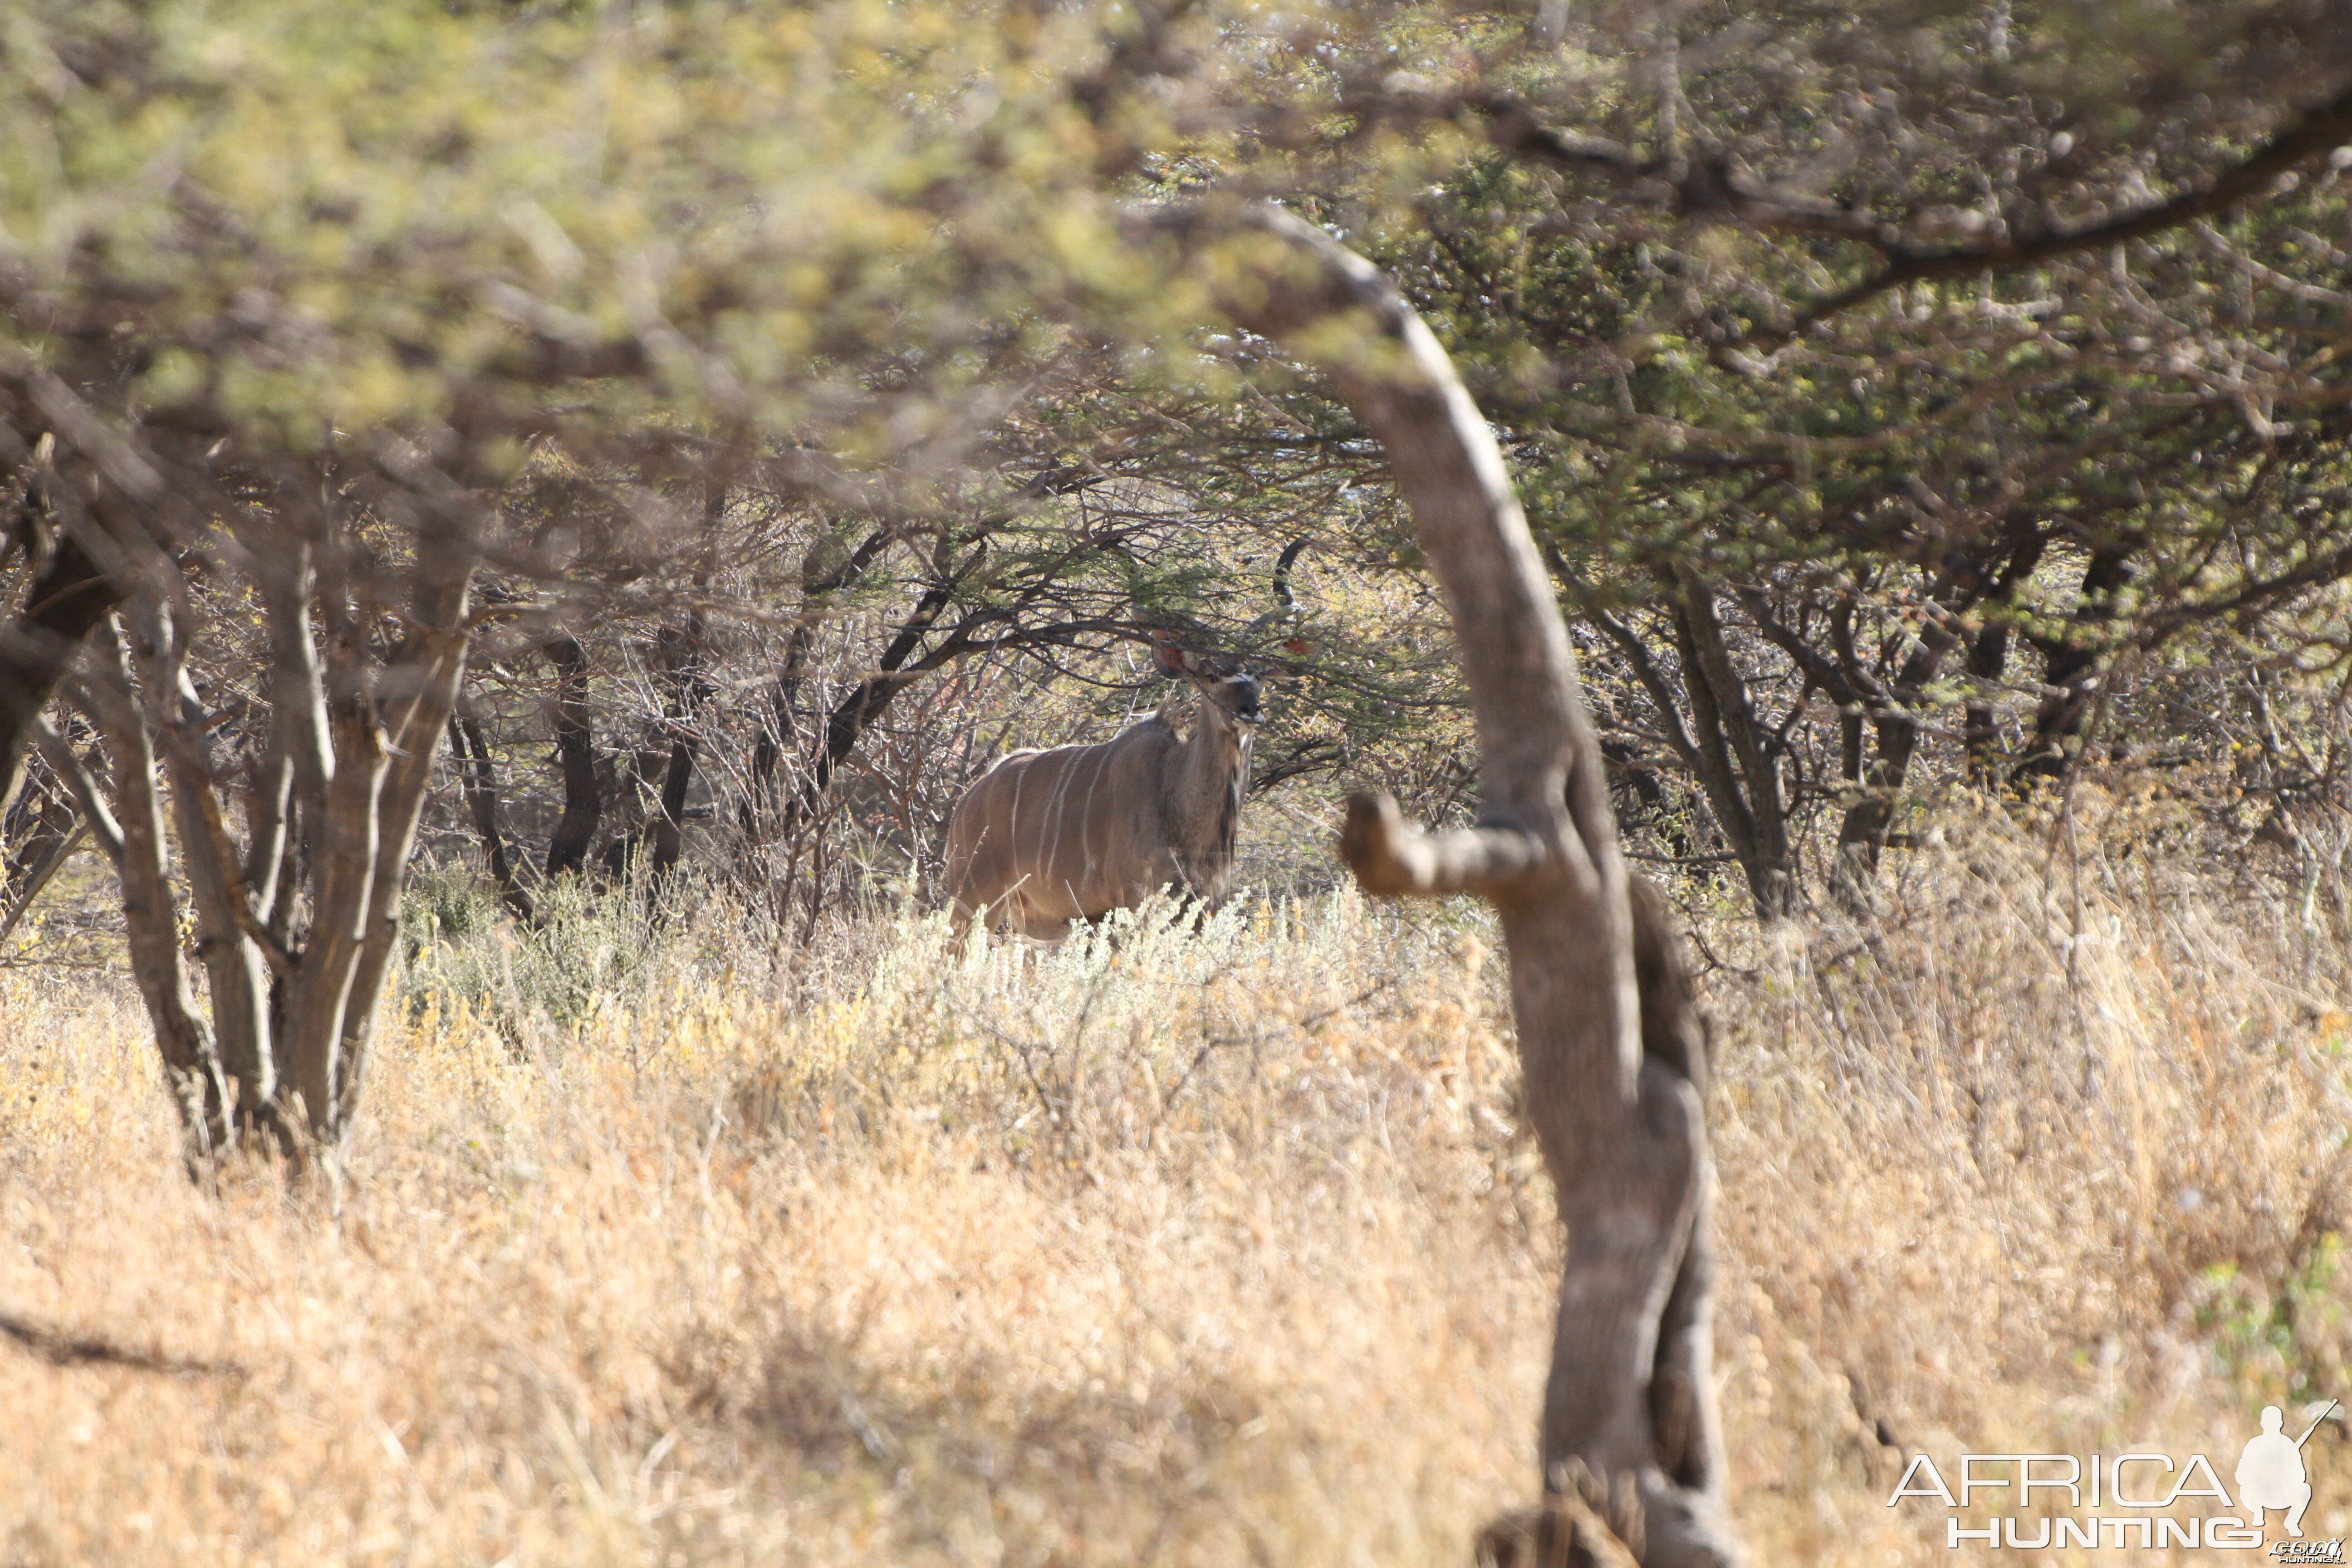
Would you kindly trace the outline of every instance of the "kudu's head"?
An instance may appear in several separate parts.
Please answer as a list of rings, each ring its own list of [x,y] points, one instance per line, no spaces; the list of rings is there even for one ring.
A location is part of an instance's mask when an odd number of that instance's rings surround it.
[[[1242,659],[1227,656],[1204,655],[1181,647],[1164,636],[1154,638],[1155,663],[1163,675],[1188,681],[1204,699],[1200,711],[1225,730],[1240,732],[1255,726],[1263,718],[1261,684],[1257,672]]]
[[[1204,654],[1181,645],[1165,633],[1153,634],[1155,662],[1162,675],[1189,681],[1204,700],[1200,710],[1223,732],[1244,742],[1262,719],[1262,678],[1267,667],[1251,652],[1218,655]],[[1280,622],[1297,613],[1288,577],[1293,564],[1313,537],[1305,535],[1288,544],[1279,557],[1272,580],[1276,605],[1249,624],[1241,639],[1244,649],[1252,649]],[[1293,638],[1285,646],[1292,653],[1305,652],[1305,644]],[[1276,659],[1276,668],[1292,668]]]

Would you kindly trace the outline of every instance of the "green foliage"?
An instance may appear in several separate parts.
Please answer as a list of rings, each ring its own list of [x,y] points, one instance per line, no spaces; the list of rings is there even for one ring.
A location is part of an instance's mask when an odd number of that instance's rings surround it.
[[[2274,1285],[2268,1285],[2228,1261],[2207,1268],[2189,1287],[2197,1327],[2208,1338],[2225,1372],[2248,1389],[2249,1404],[2307,1398],[2332,1380],[2332,1366],[2340,1363],[2345,1315],[2335,1286],[2342,1261],[2343,1239],[2332,1231],[2320,1236]]]
[[[446,1018],[466,1011],[519,1045],[528,1037],[565,1037],[593,1022],[609,1007],[634,1005],[677,940],[635,888],[597,894],[576,878],[559,879],[543,889],[537,900],[538,920],[527,926],[506,921],[486,884],[464,868],[442,868],[418,877],[404,932],[408,953],[406,1006],[413,1018],[432,1008]]]
[[[495,414],[527,426],[538,386],[572,368],[625,372],[571,419],[745,422],[793,430],[846,401],[831,378],[889,355],[947,397],[1054,336],[1034,308],[1066,278],[1119,295],[1087,125],[1066,89],[1100,49],[1090,28],[979,26],[951,8],[843,3],[810,8],[471,11],[401,0],[358,13],[330,5],[37,5],[19,15],[0,75],[0,121],[27,129],[0,163],[0,222],[13,237],[11,293],[69,323],[83,312],[134,310],[141,361],[134,399],[158,419],[202,409],[255,442],[310,449],[341,433]],[[843,449],[896,450],[906,436],[851,420]],[[59,347],[20,310],[25,351],[41,358]]]

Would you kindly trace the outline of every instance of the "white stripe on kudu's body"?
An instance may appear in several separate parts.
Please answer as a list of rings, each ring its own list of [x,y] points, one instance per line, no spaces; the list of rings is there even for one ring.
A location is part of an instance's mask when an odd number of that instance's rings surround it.
[[[979,914],[1021,935],[1052,939],[1066,935],[1072,922],[1139,904],[1162,888],[1190,893],[1214,905],[1226,892],[1259,705],[1259,681],[1246,670],[1212,679],[1198,657],[1164,643],[1156,650],[1163,672],[1186,677],[1198,690],[1189,736],[1180,736],[1171,719],[1173,701],[1105,743],[1009,753],[974,784],[956,806],[950,824],[946,877],[959,930]]]

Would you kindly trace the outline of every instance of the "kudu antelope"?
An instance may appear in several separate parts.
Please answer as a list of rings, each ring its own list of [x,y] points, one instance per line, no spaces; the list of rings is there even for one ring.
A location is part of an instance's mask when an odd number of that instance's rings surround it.
[[[974,783],[956,805],[950,820],[945,879],[960,932],[976,917],[1024,936],[1055,941],[1076,922],[1139,905],[1154,892],[1169,889],[1213,907],[1226,895],[1262,697],[1258,669],[1244,656],[1207,656],[1156,635],[1154,657],[1161,674],[1186,680],[1195,692],[1189,735],[1180,734],[1181,688],[1151,715],[1103,743],[1010,752]],[[1294,607],[1287,574],[1308,538],[1287,545],[1274,572],[1277,606],[1249,627],[1253,637]]]

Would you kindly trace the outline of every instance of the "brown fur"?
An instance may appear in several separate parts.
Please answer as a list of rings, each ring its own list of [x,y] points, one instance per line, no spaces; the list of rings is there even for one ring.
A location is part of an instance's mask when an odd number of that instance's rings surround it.
[[[1213,905],[1226,894],[1248,770],[1254,721],[1256,683],[1241,674],[1213,681],[1188,670],[1197,692],[1189,736],[1179,737],[1170,705],[1104,743],[1010,753],[979,779],[958,804],[950,823],[946,881],[959,930],[980,915],[1021,935],[1057,940],[1074,921],[1135,906],[1162,889],[1188,893]]]

